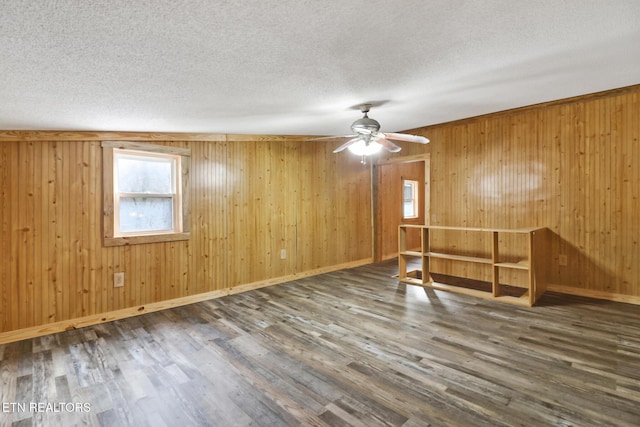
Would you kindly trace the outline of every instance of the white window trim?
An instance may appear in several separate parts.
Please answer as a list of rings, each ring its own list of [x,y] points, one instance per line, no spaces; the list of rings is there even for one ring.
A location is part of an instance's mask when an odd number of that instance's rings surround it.
[[[112,246],[186,240],[190,238],[188,200],[188,185],[190,158],[190,150],[183,148],[122,141],[102,141],[103,153],[103,241],[105,246]],[[115,157],[128,152],[133,155],[137,154],[149,157],[174,157],[176,177],[180,188],[173,189],[174,205],[173,214],[174,230],[168,230],[137,232],[119,232],[119,214],[119,196],[115,190]],[[140,196],[150,196],[147,194],[140,194]]]

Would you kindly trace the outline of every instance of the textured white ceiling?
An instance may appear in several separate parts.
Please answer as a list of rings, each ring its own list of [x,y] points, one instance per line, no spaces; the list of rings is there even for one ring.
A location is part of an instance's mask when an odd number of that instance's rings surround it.
[[[340,134],[348,132],[350,123],[361,115],[349,107],[369,101],[382,103],[369,114],[382,123],[382,130],[398,131],[526,105],[640,83],[640,0],[414,0],[392,1],[360,0],[190,0],[101,0],[0,0],[0,129],[41,129],[236,133],[253,134]]]

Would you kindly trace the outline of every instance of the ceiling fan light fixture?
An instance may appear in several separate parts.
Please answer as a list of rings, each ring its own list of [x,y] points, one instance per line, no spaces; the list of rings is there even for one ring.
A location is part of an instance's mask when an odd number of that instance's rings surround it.
[[[374,141],[368,142],[362,139],[348,146],[348,150],[352,153],[359,156],[370,156],[378,153],[382,149],[382,145]]]
[[[314,138],[312,139],[339,138],[352,138],[333,150],[333,153],[338,153],[348,148],[351,153],[360,156],[363,164],[366,164],[366,157],[377,154],[383,148],[392,154],[401,151],[401,147],[395,144],[393,141],[401,141],[425,144],[429,142],[427,138],[422,136],[399,133],[386,133],[380,132],[380,123],[377,121],[368,117],[371,104],[364,104],[360,107],[363,117],[353,122],[351,128],[354,134],[332,137],[328,137]]]

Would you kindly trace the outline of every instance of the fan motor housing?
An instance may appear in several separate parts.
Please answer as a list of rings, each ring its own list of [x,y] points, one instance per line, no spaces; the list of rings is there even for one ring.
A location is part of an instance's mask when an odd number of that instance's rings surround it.
[[[380,123],[376,120],[369,118],[366,114],[363,118],[356,120],[351,126],[352,131],[359,134],[371,134],[380,130]]]

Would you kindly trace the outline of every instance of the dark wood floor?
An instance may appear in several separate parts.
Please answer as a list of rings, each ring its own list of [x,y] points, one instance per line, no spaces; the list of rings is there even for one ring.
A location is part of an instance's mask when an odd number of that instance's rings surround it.
[[[0,346],[1,373],[2,425],[202,426],[287,426],[291,425],[368,426],[543,426],[640,425],[640,306],[547,294],[536,307],[526,308],[399,284],[389,277],[397,271],[394,261],[336,272],[193,305],[106,324]],[[50,406],[30,411],[30,403],[81,403],[88,412],[66,412],[70,408]]]

